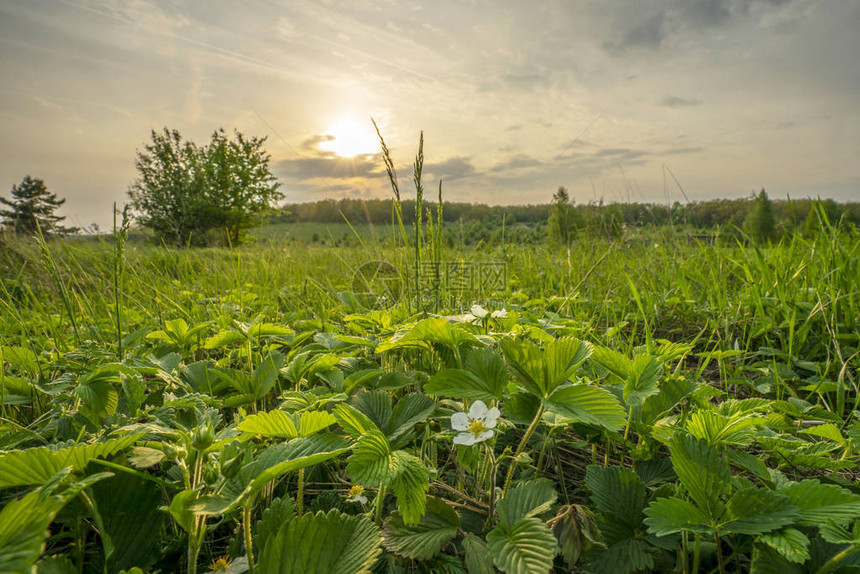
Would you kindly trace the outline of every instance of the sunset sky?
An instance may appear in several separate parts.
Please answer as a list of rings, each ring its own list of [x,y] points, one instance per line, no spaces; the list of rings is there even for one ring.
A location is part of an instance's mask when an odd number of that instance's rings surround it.
[[[411,165],[421,129],[425,136],[425,182],[433,189],[442,178],[444,199],[498,204],[546,203],[561,184],[579,204],[590,200],[673,202],[718,197],[738,198],[764,187],[773,198],[827,197],[860,201],[860,4],[857,0],[489,1],[400,1],[314,2],[288,1],[0,0],[0,195],[28,174],[44,179],[49,189],[68,199],[63,212],[71,225],[110,224],[112,202],[126,202],[128,184],[135,178],[134,153],[148,142],[150,130],[170,127],[202,145],[217,127],[269,138],[266,146],[288,202],[347,197],[390,197],[390,192],[369,119],[373,115],[393,152],[404,190],[411,190]]]

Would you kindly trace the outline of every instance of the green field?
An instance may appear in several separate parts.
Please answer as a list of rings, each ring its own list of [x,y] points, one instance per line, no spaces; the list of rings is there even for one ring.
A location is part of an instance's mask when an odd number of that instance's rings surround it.
[[[259,228],[254,243],[236,248],[173,249],[122,237],[33,240],[6,236],[0,244],[0,572],[151,572],[604,572],[860,572],[860,391],[860,238],[855,227],[833,223],[768,245],[666,226],[631,229],[614,239],[580,235],[568,250],[554,245],[459,241],[456,223],[414,239],[412,227],[294,223]]]

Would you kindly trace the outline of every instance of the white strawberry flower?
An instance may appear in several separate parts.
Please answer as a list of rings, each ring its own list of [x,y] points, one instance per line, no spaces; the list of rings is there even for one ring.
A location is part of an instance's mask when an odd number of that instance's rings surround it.
[[[360,485],[353,485],[348,492],[347,502],[358,502],[356,503],[366,504],[368,500],[364,493],[364,488]]]
[[[469,446],[486,440],[494,436],[494,430],[501,412],[495,407],[488,409],[483,401],[477,400],[472,405],[468,413],[454,413],[451,418],[451,425],[454,430],[461,431],[453,440],[454,444]]]

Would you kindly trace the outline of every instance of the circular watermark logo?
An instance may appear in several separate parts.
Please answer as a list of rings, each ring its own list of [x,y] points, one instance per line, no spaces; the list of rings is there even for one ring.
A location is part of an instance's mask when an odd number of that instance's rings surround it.
[[[398,268],[387,261],[371,261],[361,265],[354,274],[352,280],[352,287],[353,293],[361,305],[370,309],[381,309],[391,307],[399,301],[403,293],[404,287],[404,281]]]

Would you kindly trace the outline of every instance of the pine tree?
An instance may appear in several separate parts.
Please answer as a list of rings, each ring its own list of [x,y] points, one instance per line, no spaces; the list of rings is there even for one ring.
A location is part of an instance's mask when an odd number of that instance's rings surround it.
[[[78,229],[63,227],[60,223],[66,217],[55,215],[54,211],[65,203],[65,199],[57,199],[56,193],[49,193],[43,180],[27,175],[19,185],[12,185],[12,200],[0,197],[0,203],[12,208],[8,210],[0,210],[0,216],[5,226],[19,233],[33,235],[37,233],[37,229],[41,229],[44,234],[73,233]]]
[[[763,188],[754,201],[754,204],[751,210],[744,220],[743,227],[747,234],[757,243],[765,243],[775,240],[777,236],[776,219],[772,204]]]
[[[575,236],[579,223],[576,210],[570,200],[567,190],[563,187],[559,187],[557,192],[553,196],[548,223],[548,232],[550,240],[554,243],[561,246],[569,246],[572,242]]]

